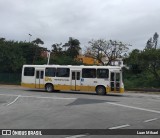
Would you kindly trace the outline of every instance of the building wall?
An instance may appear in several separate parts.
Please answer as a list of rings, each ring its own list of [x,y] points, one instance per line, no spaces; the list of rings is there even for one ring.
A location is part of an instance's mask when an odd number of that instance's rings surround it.
[[[83,64],[92,65],[99,65],[100,63],[95,59],[91,57],[87,57],[82,55],[79,55],[77,58],[77,60],[82,62]]]

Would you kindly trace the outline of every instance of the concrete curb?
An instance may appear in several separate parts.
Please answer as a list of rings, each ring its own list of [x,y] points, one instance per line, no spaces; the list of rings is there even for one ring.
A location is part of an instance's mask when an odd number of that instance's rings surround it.
[[[123,93],[129,93],[142,94],[149,94],[160,95],[160,92],[146,91],[148,92],[144,91],[126,91]]]
[[[126,91],[136,91],[149,92],[160,92],[160,89],[152,88],[137,88],[133,89],[126,89]]]

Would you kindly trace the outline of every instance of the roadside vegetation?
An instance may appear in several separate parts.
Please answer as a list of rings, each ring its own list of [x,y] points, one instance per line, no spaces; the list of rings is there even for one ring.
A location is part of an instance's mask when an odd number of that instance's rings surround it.
[[[135,49],[130,52],[127,57],[124,58],[124,64],[126,64],[129,68],[128,70],[124,69],[124,81],[126,88],[130,89],[131,88],[160,88],[160,48],[158,44],[158,39],[159,35],[156,33],[155,32],[154,36],[147,41],[146,45],[143,50],[141,50]]]
[[[100,64],[105,66],[110,64],[117,59],[123,59],[125,65],[127,66],[123,68],[123,71],[125,88],[129,89],[136,88],[160,88],[160,48],[158,44],[158,40],[159,36],[158,33],[155,33],[152,38],[149,39],[146,43],[143,50],[135,49],[128,53],[130,46],[129,44],[125,44],[119,41],[107,40],[102,39],[94,40],[89,41],[85,51],[83,55],[91,57],[97,60]],[[48,49],[43,47],[44,42],[39,38],[36,39],[31,42],[25,42],[27,41],[22,42],[6,40],[5,38],[0,38],[0,83],[11,84],[20,84],[21,78],[21,69],[24,64],[47,64],[48,54],[50,52],[50,64],[69,65],[81,65],[84,63],[76,58],[80,53],[81,50],[80,41],[77,39],[70,37],[68,41],[64,44],[60,43],[56,43],[51,46],[52,47],[51,51],[47,50]],[[104,58],[108,58],[108,62],[105,62]]]

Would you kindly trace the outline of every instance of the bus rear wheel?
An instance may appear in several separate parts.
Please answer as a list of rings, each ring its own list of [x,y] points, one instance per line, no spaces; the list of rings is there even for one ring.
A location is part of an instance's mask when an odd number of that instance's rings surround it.
[[[45,89],[47,92],[52,92],[53,90],[53,85],[51,84],[46,84]]]
[[[106,94],[106,90],[104,86],[98,86],[96,89],[96,93],[99,95],[105,95]]]

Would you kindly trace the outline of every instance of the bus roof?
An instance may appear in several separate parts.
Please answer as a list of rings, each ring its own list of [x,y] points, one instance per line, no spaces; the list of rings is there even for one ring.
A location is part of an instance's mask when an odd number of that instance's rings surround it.
[[[40,68],[53,67],[67,67],[71,68],[69,67],[74,68],[102,68],[115,69],[121,69],[121,67],[119,66],[98,66],[94,65],[92,66],[78,65],[23,65],[23,67],[35,67]]]

